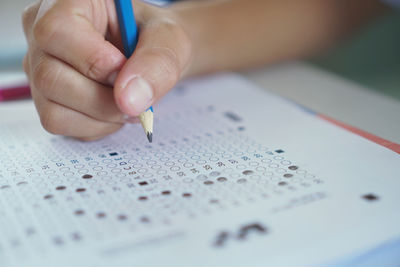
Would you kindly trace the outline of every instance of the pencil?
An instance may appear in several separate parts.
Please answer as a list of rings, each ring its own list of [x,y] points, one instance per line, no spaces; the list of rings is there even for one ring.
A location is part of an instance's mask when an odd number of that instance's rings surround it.
[[[119,26],[124,49],[124,55],[128,58],[132,55],[136,47],[138,40],[138,31],[135,19],[132,5],[131,0],[115,0],[116,11],[117,13]],[[139,119],[141,123],[149,142],[152,142],[153,132],[153,107],[150,107],[144,112],[139,115]]]

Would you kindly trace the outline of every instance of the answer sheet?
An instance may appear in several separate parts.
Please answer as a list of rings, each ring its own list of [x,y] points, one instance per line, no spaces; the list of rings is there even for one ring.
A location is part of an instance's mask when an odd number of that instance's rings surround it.
[[[23,115],[16,119],[12,107],[0,106],[0,267],[105,266],[294,266],[331,264],[363,255],[393,240],[400,240],[400,195],[399,154],[330,123],[311,112],[275,95],[270,94],[234,74],[224,74],[186,82],[179,85],[154,107],[155,114],[153,143],[149,144],[140,125],[126,125],[118,132],[99,141],[85,142],[46,133],[41,126],[32,103],[28,102]]]

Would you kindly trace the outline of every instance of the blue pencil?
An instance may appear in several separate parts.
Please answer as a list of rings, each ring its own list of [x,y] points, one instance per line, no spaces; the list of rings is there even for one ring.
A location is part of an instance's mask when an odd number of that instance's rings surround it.
[[[124,50],[124,55],[128,58],[132,55],[137,45],[138,39],[138,30],[134,15],[133,9],[132,5],[131,0],[115,0],[116,11],[117,13],[121,36],[123,44]],[[149,141],[152,142],[153,130],[153,107],[149,107],[146,111],[139,115],[139,118]]]

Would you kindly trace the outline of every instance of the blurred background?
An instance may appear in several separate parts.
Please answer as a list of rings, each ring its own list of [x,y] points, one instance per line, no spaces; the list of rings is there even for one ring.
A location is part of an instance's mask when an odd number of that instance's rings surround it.
[[[315,65],[358,83],[371,90],[377,91],[394,98],[400,100],[400,9],[395,11],[391,12],[367,26],[358,33],[332,50],[320,56],[308,60],[311,64]],[[25,41],[21,24],[21,14],[25,6],[31,3],[33,0],[0,0],[0,48],[0,71],[22,70],[21,62],[26,49]]]
[[[310,60],[312,63],[361,84],[370,89],[378,91],[382,93],[400,100],[400,9],[389,13],[383,17],[375,21],[368,25],[350,39],[337,47],[332,51],[327,52],[326,54],[314,59]]]

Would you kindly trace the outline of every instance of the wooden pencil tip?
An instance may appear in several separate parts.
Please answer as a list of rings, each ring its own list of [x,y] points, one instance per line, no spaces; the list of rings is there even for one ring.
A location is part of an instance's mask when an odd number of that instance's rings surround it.
[[[139,119],[150,143],[152,142],[153,123],[153,113],[150,109],[144,112],[139,115]]]

